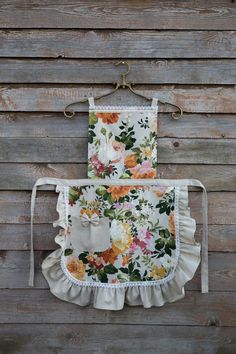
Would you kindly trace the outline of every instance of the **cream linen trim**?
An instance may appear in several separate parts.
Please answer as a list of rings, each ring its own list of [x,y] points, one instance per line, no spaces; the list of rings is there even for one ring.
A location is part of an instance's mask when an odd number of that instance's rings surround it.
[[[153,111],[156,113],[158,113],[158,99],[154,97],[152,98],[152,102],[150,106],[121,106],[117,105],[109,106],[95,105],[94,98],[95,97],[90,97],[88,98],[89,104],[89,111],[92,112],[111,112],[130,111]]]

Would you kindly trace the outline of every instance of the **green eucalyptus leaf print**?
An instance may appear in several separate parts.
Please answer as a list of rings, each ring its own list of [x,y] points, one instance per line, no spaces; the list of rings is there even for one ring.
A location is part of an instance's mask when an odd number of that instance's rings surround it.
[[[88,130],[88,143],[91,144],[94,142],[94,137],[95,139],[96,135],[92,127],[93,127],[95,126],[91,126]]]
[[[104,272],[108,274],[114,274],[118,272],[118,269],[114,266],[111,264],[104,267]]]
[[[65,249],[64,251],[64,255],[67,256],[71,255],[73,253],[73,249]]]
[[[174,209],[174,193],[172,192],[168,193],[166,193],[156,206],[158,208],[159,208],[161,214],[163,213],[167,213],[165,214],[170,215],[171,211],[175,210]]]
[[[98,118],[97,118],[95,113],[94,112],[90,112],[89,115],[89,125],[94,128],[94,125],[98,122]]]
[[[140,124],[140,128],[141,127],[145,129],[147,129],[149,126],[148,121],[148,117],[144,118],[146,119],[142,119],[142,117],[140,121],[138,121],[138,124]]]
[[[106,130],[103,126],[103,128],[101,128],[101,135],[102,133],[105,137],[106,135]]]
[[[81,188],[78,187],[74,187],[69,189],[69,204],[72,205],[76,204],[76,202],[80,197],[83,193],[81,189]]]
[[[97,273],[98,278],[102,283],[106,283],[108,282],[108,278],[106,273],[104,273],[106,272],[102,270]]]
[[[95,192],[100,196],[105,196],[103,195],[107,193],[107,188],[103,186],[99,186],[101,187],[97,188]]]
[[[79,260],[80,260],[85,264],[87,264],[89,262],[87,258],[88,254],[88,252],[82,252],[84,253],[80,253],[79,258],[78,256]]]

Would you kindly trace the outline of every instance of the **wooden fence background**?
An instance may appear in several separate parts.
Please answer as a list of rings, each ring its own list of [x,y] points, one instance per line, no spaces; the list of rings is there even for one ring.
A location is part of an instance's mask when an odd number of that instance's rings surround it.
[[[225,354],[236,353],[236,256],[236,115],[235,85],[236,81],[236,6],[234,0],[169,0],[120,0],[101,1],[93,0],[33,0],[1,0],[0,9],[0,201],[0,353],[44,353],[128,353]],[[87,141],[87,105],[78,106],[78,114],[74,120],[65,120],[62,112],[66,104],[91,94],[102,93],[112,88],[109,84],[117,79],[123,68],[115,68],[114,63],[121,59],[128,60],[132,67],[129,79],[137,84],[136,89],[148,95],[171,101],[182,106],[186,113],[181,121],[174,122],[163,106],[159,119],[159,174],[165,178],[199,178],[206,186],[209,193],[209,238],[210,293],[203,296],[200,292],[200,279],[199,272],[187,286],[187,296],[181,301],[158,308],[125,307],[122,311],[115,312],[83,308],[60,301],[50,293],[40,269],[41,260],[55,248],[54,239],[56,232],[50,224],[57,216],[55,212],[56,194],[50,189],[41,190],[37,198],[35,242],[37,271],[35,289],[27,288],[29,261],[29,216],[31,188],[37,177],[44,176],[75,178],[86,177]],[[192,214],[198,221],[197,239],[201,232],[201,212],[200,193],[193,191],[191,195]],[[103,102],[105,104],[119,104],[123,102],[141,104],[145,102],[121,91]]]

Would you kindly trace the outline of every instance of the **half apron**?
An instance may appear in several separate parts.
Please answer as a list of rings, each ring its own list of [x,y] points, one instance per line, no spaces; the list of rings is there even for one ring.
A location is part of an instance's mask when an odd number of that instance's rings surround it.
[[[201,259],[201,276],[202,292],[208,292],[208,256],[207,233],[207,194],[203,185],[197,180],[140,179],[136,180],[126,179],[94,180],[90,179],[72,180],[49,178],[41,178],[35,183],[32,194],[31,209],[31,264],[29,285],[33,287],[34,277],[33,225],[34,209],[37,187],[46,184],[55,185],[58,193],[57,210],[60,218],[52,225],[62,228],[54,240],[60,247],[45,258],[42,264],[42,272],[48,283],[52,293],[60,299],[82,306],[92,304],[95,309],[121,310],[125,303],[131,306],[140,305],[146,308],[158,306],[181,299],[185,296],[184,286],[186,282],[193,278]],[[188,186],[194,186],[202,189],[203,233],[201,244],[195,241],[194,237],[196,222],[190,215],[190,210],[188,204]]]

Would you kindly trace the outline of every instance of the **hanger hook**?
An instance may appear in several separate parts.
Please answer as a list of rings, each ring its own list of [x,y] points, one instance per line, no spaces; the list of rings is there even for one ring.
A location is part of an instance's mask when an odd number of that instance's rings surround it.
[[[72,119],[74,117],[75,113],[74,111],[66,111],[66,110],[65,108],[64,112],[63,112],[65,117],[69,119]]]
[[[172,105],[175,106],[177,109],[178,107],[179,112],[173,112],[172,114],[172,118],[176,120],[180,119],[183,115],[183,110],[180,106],[176,105]]]
[[[164,101],[159,100],[159,102],[165,105],[169,105],[178,109],[178,111],[176,112],[172,112],[172,114],[171,114],[173,119],[177,120],[181,118],[182,117],[184,113],[182,108],[178,105]]]
[[[121,64],[125,65],[127,66],[127,70],[126,73],[121,74],[122,78],[124,78],[129,74],[130,70],[130,66],[128,62],[126,61],[120,60],[122,61],[118,61],[116,64],[115,62],[115,66],[117,66]]]

